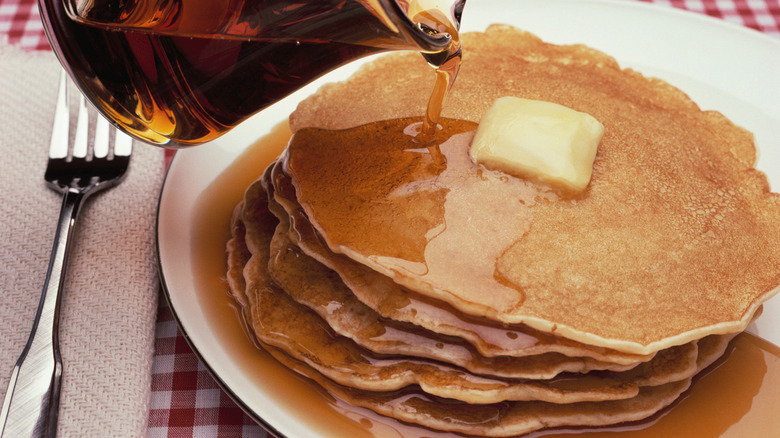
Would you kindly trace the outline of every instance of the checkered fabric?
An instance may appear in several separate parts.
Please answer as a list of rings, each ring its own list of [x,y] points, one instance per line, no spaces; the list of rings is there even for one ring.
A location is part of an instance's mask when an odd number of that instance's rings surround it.
[[[226,395],[193,353],[177,326],[165,300],[161,295],[156,332],[155,358],[152,380],[152,396],[148,432],[149,438],[210,437],[265,437],[269,436]],[[780,0],[623,0],[659,4],[705,14],[754,29],[780,38]],[[8,43],[18,46],[25,50],[48,50],[49,46],[43,31],[35,0],[0,0],[0,41],[7,39]]]
[[[0,0],[0,42],[5,37],[10,44],[16,45],[26,50],[49,50],[49,44],[44,34],[43,27],[38,12],[37,2],[34,0]]]
[[[780,0],[638,0],[643,2],[669,6],[700,13],[715,17],[780,37]],[[8,41],[26,50],[45,50],[49,47],[40,21],[38,17],[37,4],[36,0],[0,0],[0,36],[7,35]]]
[[[198,360],[181,334],[170,310],[161,298],[156,330],[155,357],[152,373],[152,396],[149,419],[148,438],[154,438],[215,436],[224,437],[266,437],[264,430],[246,415],[219,386],[202,363]]]
[[[748,27],[771,35],[780,36],[780,0],[727,0],[639,0],[644,2],[670,6],[704,14]]]

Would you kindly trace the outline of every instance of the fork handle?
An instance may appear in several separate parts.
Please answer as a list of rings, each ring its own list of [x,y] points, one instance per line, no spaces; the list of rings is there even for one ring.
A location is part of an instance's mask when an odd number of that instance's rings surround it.
[[[14,367],[0,415],[0,436],[9,438],[24,437],[54,437],[56,433],[62,372],[62,364],[59,349],[58,325],[59,321],[59,306],[66,267],[77,217],[85,195],[75,190],[69,190],[64,195],[49,265],[39,305],[28,341]]]

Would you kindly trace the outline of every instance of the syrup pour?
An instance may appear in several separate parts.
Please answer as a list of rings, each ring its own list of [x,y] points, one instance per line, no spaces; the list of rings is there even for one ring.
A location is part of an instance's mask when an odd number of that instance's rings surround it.
[[[445,91],[456,75],[460,57],[460,45],[441,38],[422,38],[428,35],[448,34],[455,40],[465,0],[452,3],[438,0],[325,0],[302,2],[291,0],[238,0],[229,2],[217,0],[137,0],[125,2],[106,0],[41,0],[41,15],[54,49],[83,91],[101,112],[129,133],[150,143],[176,147],[201,144],[222,135],[253,114],[278,101],[326,72],[359,58],[382,51],[399,49],[420,50],[432,65],[440,70],[437,79]],[[431,126],[435,126],[444,92],[431,106]],[[409,22],[395,23],[384,6],[401,15],[408,12]]]
[[[431,96],[428,102],[424,120],[417,141],[427,143],[435,141],[437,127],[445,98],[455,80],[462,61],[462,50],[458,30],[461,15],[457,11],[453,17],[443,16],[441,9],[430,9],[423,12],[424,16],[430,17],[429,21],[417,18],[421,22],[439,23],[439,28],[435,32],[448,34],[452,42],[447,51],[433,55],[425,55],[435,68],[435,81]]]
[[[194,212],[192,263],[199,287],[194,293],[204,308],[207,322],[234,362],[238,364],[254,386],[285,411],[301,413],[294,419],[324,437],[410,437],[452,438],[456,436],[402,423],[347,404],[335,398],[314,383],[285,368],[256,346],[247,334],[240,314],[228,293],[224,278],[225,264],[225,245],[229,235],[229,223],[233,208],[240,201],[244,190],[282,150],[289,139],[289,130],[285,125],[247,149],[231,166],[222,173],[202,195]],[[694,436],[704,438],[727,437],[757,437],[774,436],[780,428],[780,397],[777,390],[780,386],[780,348],[749,333],[743,333],[733,341],[728,354],[699,377],[689,391],[672,407],[645,421],[603,428],[554,430],[535,433],[530,437],[613,438],[638,438],[668,436]],[[266,420],[274,424],[274,418],[267,416]],[[269,415],[261,411],[257,415]]]

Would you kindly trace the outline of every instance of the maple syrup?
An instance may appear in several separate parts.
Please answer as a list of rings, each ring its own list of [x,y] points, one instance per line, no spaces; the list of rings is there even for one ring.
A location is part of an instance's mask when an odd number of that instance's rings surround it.
[[[378,0],[325,0],[314,2],[247,0],[232,2],[188,0],[170,1],[141,0],[120,3],[94,1],[40,0],[42,20],[53,49],[84,93],[104,115],[133,136],[148,142],[173,147],[199,144],[220,136],[254,113],[283,98],[322,74],[355,59],[381,51],[405,49],[421,51],[432,66],[441,67],[437,81],[445,83],[444,90],[454,80],[460,57],[457,31],[464,0],[459,0],[449,9],[435,4],[429,9],[425,0],[402,2]],[[443,99],[442,87],[437,85],[429,111],[434,124]]]
[[[285,170],[298,189],[298,201],[310,217],[315,217],[323,238],[333,247],[348,248],[362,257],[358,261],[388,276],[394,273],[409,273],[431,295],[456,307],[463,302],[480,309],[480,315],[490,315],[494,308],[506,311],[523,303],[526,297],[522,287],[497,274],[497,265],[503,253],[531,228],[533,221],[532,207],[541,200],[558,200],[549,189],[519,178],[510,178],[504,173],[482,169],[465,153],[477,127],[476,123],[461,120],[440,119],[436,142],[418,144],[407,127],[417,126],[415,118],[382,121],[342,130],[299,129],[288,148]],[[476,297],[437,291],[437,285],[458,284],[458,290],[472,291]],[[479,257],[473,257],[473,247],[462,242],[479,242]],[[402,274],[394,277],[399,284],[410,287]],[[349,151],[350,159],[336,158],[342,151]],[[344,193],[361,193],[357,196],[344,196]],[[490,290],[489,295],[477,291]]]
[[[298,419],[323,437],[424,437],[439,438],[461,436],[430,430],[383,417],[365,409],[353,407],[333,397],[316,384],[287,369],[257,347],[244,327],[240,312],[230,297],[224,277],[226,264],[225,245],[229,237],[229,222],[234,207],[241,200],[244,190],[282,150],[290,138],[286,124],[278,127],[270,135],[251,146],[211,184],[198,200],[192,233],[194,270],[200,288],[195,292],[207,313],[209,323],[234,360],[275,403],[292,412],[306,412]],[[671,407],[644,421],[599,428],[574,428],[539,431],[529,437],[634,438],[669,436],[695,436],[701,438],[730,437],[775,437],[780,428],[780,348],[749,333],[743,333],[734,340],[725,356],[698,376],[692,387]],[[274,418],[265,418],[272,424]],[[264,412],[255,412],[262,417]]]

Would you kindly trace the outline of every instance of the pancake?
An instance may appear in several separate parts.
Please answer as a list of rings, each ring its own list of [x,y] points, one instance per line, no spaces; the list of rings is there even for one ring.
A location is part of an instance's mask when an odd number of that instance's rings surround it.
[[[555,381],[500,380],[470,374],[452,367],[411,357],[381,357],[359,347],[349,340],[332,333],[317,315],[294,302],[271,281],[266,271],[268,257],[267,250],[249,258],[244,268],[247,296],[255,296],[256,307],[249,312],[255,322],[254,333],[258,340],[280,349],[343,385],[371,391],[392,391],[414,384],[420,385],[427,393],[474,403],[492,403],[507,400],[541,399],[558,403],[581,401],[628,398],[636,395],[638,385],[609,378],[583,378],[574,383],[565,379],[559,384]],[[248,230],[253,227],[234,226],[233,231]],[[270,217],[264,217],[263,222],[272,222]],[[268,235],[258,238],[265,240],[271,239]],[[234,242],[238,242],[242,239],[238,235]],[[250,239],[247,232],[246,243]]]
[[[292,226],[292,233],[302,251],[336,272],[358,300],[370,309],[360,309],[357,313],[371,317],[375,313],[380,317],[392,320],[407,322],[436,333],[462,338],[475,346],[481,355],[489,357],[500,356],[511,356],[518,357],[553,352],[572,357],[589,357],[599,361],[632,366],[650,359],[653,355],[640,355],[624,353],[599,347],[587,346],[564,338],[517,325],[509,326],[466,316],[442,302],[434,302],[402,288],[387,277],[366,268],[349,258],[332,253],[324,246],[294,198],[294,190],[289,184],[289,179],[280,169],[278,164],[270,166],[263,180],[264,187],[273,193],[273,201],[277,201],[285,210],[274,213],[279,218],[289,218]],[[359,306],[355,302],[349,306]]]
[[[244,222],[240,217],[244,209],[243,201],[235,207],[231,221],[231,237],[227,243],[227,266],[226,279],[228,283],[228,287],[232,297],[242,309],[249,307],[248,299],[245,292],[246,286],[243,274],[243,269],[247,261],[251,256],[250,250],[246,247]]]
[[[350,297],[348,290],[334,273],[304,254],[290,243],[287,233],[280,227],[272,240],[271,247],[271,260],[268,268],[274,283],[283,289],[291,298],[313,310],[337,333],[350,339],[360,346],[382,355],[404,355],[433,359],[458,366],[476,374],[510,378],[522,378],[549,379],[563,372],[585,372],[593,370],[605,370],[620,371],[635,368],[637,364],[622,365],[598,361],[588,357],[570,357],[550,352],[533,355],[484,358],[469,344],[457,339],[440,336],[422,329],[396,323],[391,320],[381,320],[369,309]],[[695,349],[692,344],[687,346],[692,355],[676,355],[681,367],[692,366],[695,362]]]
[[[583,46],[553,46],[525,32],[496,25],[484,33],[463,35],[464,63],[443,112],[441,144],[425,148],[404,137],[398,128],[409,121],[376,122],[417,115],[427,94],[426,73],[415,54],[394,54],[370,64],[347,82],[328,86],[300,104],[290,120],[294,133],[284,165],[307,217],[332,252],[344,255],[419,294],[445,302],[464,313],[504,323],[522,324],[587,344],[634,354],[648,354],[710,335],[743,331],[762,302],[776,293],[780,277],[780,196],[770,193],[766,177],[755,169],[756,151],[752,136],[716,112],[700,110],[684,93],[663,82],[620,68],[612,58]],[[467,152],[475,124],[494,99],[506,95],[550,101],[593,115],[605,126],[588,189],[578,198],[562,198],[548,187],[490,171],[471,162]]]
[[[259,340],[282,350],[292,357],[307,364],[340,384],[358,389],[376,391],[393,391],[416,383],[428,394],[479,404],[495,403],[508,400],[539,400],[555,403],[570,403],[624,399],[636,396],[640,386],[657,386],[692,377],[695,371],[698,350],[695,343],[660,353],[652,360],[625,373],[608,372],[549,380],[499,380],[462,372],[456,369],[407,356],[402,358],[375,356],[346,339],[334,334],[311,312],[298,305],[278,289],[279,282],[274,282],[265,270],[281,255],[294,266],[299,255],[287,244],[287,232],[281,232],[288,224],[280,222],[273,237],[268,223],[274,223],[268,210],[263,208],[263,196],[248,193],[242,206],[251,207],[252,214],[235,215],[231,243],[231,272],[245,262],[243,270],[247,296],[256,296],[252,302],[258,307],[250,312],[255,320],[254,332]],[[240,224],[243,218],[259,220],[262,224]],[[501,364],[495,360],[492,364],[495,371],[501,369]],[[274,244],[281,236],[283,245]],[[246,245],[247,251],[240,248],[242,242]],[[294,287],[300,288],[305,286],[299,282]]]
[[[347,288],[327,268],[304,254],[291,243],[288,233],[283,232],[289,225],[284,216],[280,217],[278,209],[274,214],[281,220],[271,243],[269,269],[276,284],[283,288],[292,298],[312,309],[337,332],[354,340],[359,344],[379,354],[403,354],[436,359],[458,365],[478,374],[490,374],[491,361],[478,368],[468,362],[480,357],[478,353],[469,351],[463,344],[450,338],[431,336],[430,332],[395,324],[393,320],[380,319],[369,309],[354,301]],[[650,360],[635,364],[625,372],[602,372],[596,374],[627,382],[633,382],[640,386],[655,386],[692,377],[697,368],[698,344],[690,343],[660,351]],[[698,341],[707,348],[721,347],[735,335],[713,335]],[[279,269],[287,272],[275,275],[274,271]],[[497,361],[493,360],[494,373]],[[588,350],[582,345],[583,352]]]
[[[243,270],[253,251],[262,253],[262,246],[267,248],[270,243],[270,237],[275,230],[276,224],[266,207],[267,203],[267,196],[262,189],[262,181],[256,181],[245,190],[244,197],[234,210],[231,220],[231,237],[227,243],[227,267],[226,278],[228,285],[228,290],[242,310],[242,314],[249,327],[253,326],[254,322],[252,310],[257,308],[256,295],[246,294],[246,283]],[[249,224],[249,229],[245,228],[245,224]]]
[[[643,387],[635,398],[602,402],[588,402],[559,405],[541,402],[508,402],[484,405],[471,405],[433,397],[412,387],[392,393],[379,393],[360,391],[336,384],[302,363],[291,358],[284,353],[270,346],[265,346],[268,352],[288,368],[315,381],[331,393],[353,405],[370,409],[376,412],[405,422],[439,430],[479,436],[502,437],[516,436],[547,428],[567,426],[602,426],[640,420],[652,416],[671,404],[690,386],[690,379],[658,386]],[[728,344],[728,337],[712,337],[707,349],[700,354],[698,364],[699,372],[717,360],[725,351]]]
[[[443,336],[414,326],[380,318],[377,314],[354,298],[347,287],[339,280],[337,275],[292,245],[286,233],[277,233],[272,242],[272,255],[269,269],[275,282],[287,292],[290,297],[313,310],[330,325],[334,331],[379,354],[402,354],[438,360],[462,367],[476,374],[489,374],[510,378],[528,378],[528,364],[547,363],[545,375],[540,370],[533,372],[536,379],[566,371],[586,372],[592,370],[626,370],[635,367],[639,363],[617,364],[595,360],[589,355],[581,357],[561,355],[547,351],[534,355],[486,357],[479,354],[474,347],[461,339]]]
[[[543,428],[567,425],[595,426],[637,420],[651,415],[671,403],[689,384],[689,379],[657,386],[649,386],[639,391],[636,397],[620,401],[584,402],[554,406],[543,402],[509,402],[475,405],[437,398],[411,386],[399,391],[384,393],[362,391],[335,383],[305,364],[292,358],[281,351],[260,341],[264,348],[289,368],[316,381],[331,393],[356,406],[361,406],[400,420],[438,429],[487,436],[508,436],[529,432]],[[250,252],[243,248],[245,228],[241,222],[242,215],[234,215],[231,242],[228,246],[231,272],[249,262]],[[700,341],[702,347],[697,349],[697,372],[710,364],[725,351],[729,338],[713,336]],[[243,284],[239,281],[231,285],[239,287]],[[263,216],[255,214],[255,218]]]
[[[441,431],[480,436],[512,436],[558,426],[599,426],[646,419],[673,403],[690,386],[694,376],[723,355],[730,340],[748,324],[780,284],[780,196],[770,193],[765,177],[754,168],[756,153],[751,135],[715,112],[701,111],[688,97],[668,84],[619,67],[611,57],[583,46],[554,46],[508,26],[492,26],[487,32],[463,35],[464,66],[447,103],[435,139],[417,137],[428,84],[421,78],[430,74],[415,54],[393,54],[369,64],[345,83],[328,85],[300,104],[289,120],[294,134],[284,154],[249,187],[233,215],[227,262],[228,285],[257,344],[293,371],[311,379],[343,401],[401,421]],[[593,115],[606,127],[588,188],[581,194],[566,193],[540,182],[513,177],[471,162],[469,146],[480,117],[495,98],[507,95],[550,101]]]

